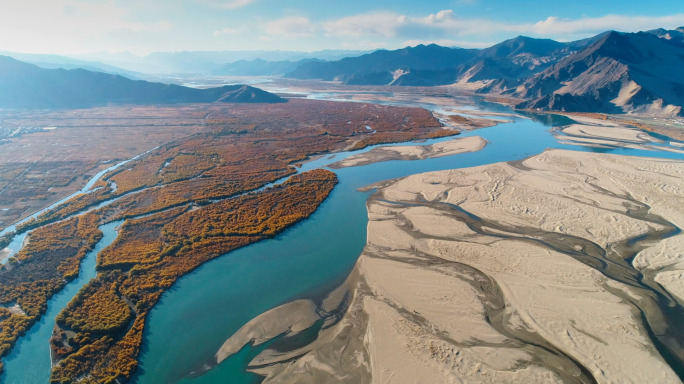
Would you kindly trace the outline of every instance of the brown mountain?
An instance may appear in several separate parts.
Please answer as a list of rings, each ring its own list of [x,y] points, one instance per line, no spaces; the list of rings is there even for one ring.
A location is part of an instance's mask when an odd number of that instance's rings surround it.
[[[516,90],[515,95],[529,100],[518,105],[519,108],[563,111],[596,111],[613,113],[636,112],[663,115],[681,115],[684,102],[684,47],[676,41],[659,37],[655,34],[646,32],[632,33],[609,32],[587,47],[561,60],[553,66],[530,78]]]
[[[483,91],[504,91],[518,86],[528,77],[545,69],[557,61],[582,47],[582,42],[562,43],[547,39],[539,39],[520,36],[481,50],[442,47],[435,45],[420,45],[392,51],[382,50],[358,57],[348,58],[333,62],[307,62],[285,76],[287,77],[305,79],[338,80],[348,84],[361,85],[391,85],[424,86],[443,85],[461,82],[482,82]]]
[[[684,27],[679,27],[673,30],[668,30],[661,28],[656,29],[647,31],[647,33],[650,33],[662,38],[669,40],[677,44],[684,45]]]
[[[348,84],[361,85],[382,85],[391,83],[405,73],[411,70],[426,71],[426,72],[455,67],[472,59],[478,51],[474,49],[450,48],[433,45],[420,45],[391,51],[382,50],[356,57],[349,57],[337,61],[323,62],[309,62],[301,65],[285,76],[290,78],[305,79],[337,80]]]

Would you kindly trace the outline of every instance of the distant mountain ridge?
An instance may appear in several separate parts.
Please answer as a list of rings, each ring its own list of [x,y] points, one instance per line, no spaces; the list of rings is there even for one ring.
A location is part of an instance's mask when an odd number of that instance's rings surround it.
[[[144,56],[138,56],[128,53],[100,53],[78,56],[82,60],[96,61],[133,71],[156,75],[163,74],[215,74],[222,68],[231,63],[239,61],[251,61],[260,59],[269,62],[281,62],[286,61],[295,62],[306,59],[329,60],[337,60],[347,57],[361,55],[369,51],[347,50],[323,50],[311,52],[287,51],[192,51],[170,52],[154,52]]]
[[[648,33],[652,34],[670,41],[675,43],[684,45],[684,27],[680,27],[673,30],[667,30],[662,28],[646,31]]]
[[[80,68],[96,72],[100,72],[119,75],[133,79],[143,79],[147,76],[143,73],[127,70],[99,62],[81,60],[59,55],[47,54],[34,54],[0,51],[0,55],[12,57],[14,59],[36,65],[42,68],[51,69],[75,69]]]
[[[189,88],[177,85],[157,83],[139,80],[132,80],[121,76],[79,69],[68,70],[62,69],[45,69],[4,56],[0,56],[0,108],[79,108],[110,104],[147,104],[204,103],[216,102],[233,103],[272,103],[285,102],[285,99],[257,88],[244,85],[235,85],[204,89]]]
[[[324,60],[316,59],[304,59],[296,61],[283,60],[281,61],[268,61],[259,58],[252,60],[240,60],[226,64],[212,71],[212,74],[228,76],[228,75],[241,76],[273,76],[284,75],[294,70],[298,67],[306,63],[313,62],[321,62]]]
[[[640,33],[624,33],[609,31],[587,39],[567,43],[519,36],[482,50],[440,47],[435,45],[410,47],[392,51],[381,51],[333,62],[315,62],[305,63],[285,76],[290,78],[332,80],[355,85],[386,85],[431,86],[469,83],[480,92],[514,96],[526,100],[517,106],[520,108],[561,111],[595,111],[616,113],[635,112],[659,115],[683,115],[684,100],[684,26],[673,30],[658,29]]]
[[[666,116],[683,116],[684,109],[684,26],[670,30],[660,28],[634,34],[608,31],[586,39],[570,42],[563,42],[519,36],[484,49],[449,48],[436,45],[421,45],[395,50],[380,50],[351,57],[344,57],[352,51],[318,51],[322,56],[343,58],[331,62],[312,57],[313,53],[295,55],[291,52],[271,52],[267,58],[296,57],[301,59],[269,61],[261,58],[232,61],[217,67],[216,60],[235,56],[229,52],[187,52],[150,54],[146,60],[151,63],[169,59],[168,67],[191,69],[196,64],[199,72],[208,70],[215,75],[267,76],[336,81],[353,85],[380,85],[431,86],[461,84],[479,93],[508,96],[521,100],[516,106],[521,109],[618,113],[639,113]],[[207,89],[199,89],[127,79],[120,76],[84,70],[45,69],[0,56],[0,108],[66,108],[118,103],[144,104],[198,102],[283,102],[278,96],[248,86],[231,86]],[[44,56],[48,59],[65,63],[50,65],[65,67],[79,64],[69,62],[69,58]]]
[[[544,71],[530,78],[515,91],[516,96],[529,100],[518,105],[519,108],[575,111],[597,111],[617,113],[634,112],[668,115],[681,115],[684,97],[684,46],[647,32],[625,34],[617,32],[609,32],[599,40],[582,50],[568,56]]]
[[[420,45],[392,51],[382,50],[356,57],[352,57],[333,62],[314,62],[304,64],[284,76],[291,78],[304,79],[334,80],[356,85],[406,85],[429,86],[486,80],[501,80],[510,85],[517,85],[521,79],[546,67],[559,59],[575,51],[583,43],[577,42],[573,45],[546,39],[536,39],[520,36],[482,50],[476,49],[450,48],[434,45]]]
[[[388,84],[402,74],[402,70],[416,69],[425,70],[435,70],[444,68],[444,62],[455,63],[463,63],[473,58],[477,49],[448,48],[432,44],[427,46],[421,45],[414,47],[408,47],[394,51],[380,50],[356,57],[345,58],[338,61],[304,63],[285,77],[304,79],[337,80],[350,84],[362,84],[375,85]]]

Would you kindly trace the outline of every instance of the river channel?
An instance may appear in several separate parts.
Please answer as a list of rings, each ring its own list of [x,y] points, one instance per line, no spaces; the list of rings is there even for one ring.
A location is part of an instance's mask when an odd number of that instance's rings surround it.
[[[569,124],[571,120],[560,116],[537,119],[515,118],[513,122],[466,133],[460,136],[481,136],[490,142],[482,151],[441,158],[410,161],[392,161],[336,170],[340,182],[331,195],[312,217],[276,237],[241,249],[214,260],[178,281],[151,313],[136,383],[178,382],[187,383],[259,383],[259,377],[245,371],[247,365],[265,346],[248,346],[202,376],[192,377],[187,375],[212,357],[225,341],[242,326],[258,315],[281,304],[300,298],[319,298],[344,280],[353,267],[365,244],[367,219],[365,202],[370,193],[357,192],[358,188],[380,181],[430,171],[476,166],[498,162],[520,160],[552,148],[605,152],[627,155],[684,158],[682,154],[624,149],[600,149],[559,144],[550,131],[551,127]],[[325,166],[346,157],[350,153],[341,153],[334,156],[322,158],[304,165],[307,169]],[[431,109],[437,106],[420,105]],[[496,112],[502,112],[497,105]]]
[[[103,236],[92,250],[86,254],[80,265],[78,277],[66,285],[64,289],[52,297],[48,302],[48,308],[46,314],[20,339],[11,352],[4,360],[5,372],[1,382],[26,384],[33,383],[48,383],[50,376],[51,360],[49,340],[52,335],[56,317],[81,288],[96,276],[95,266],[96,262],[96,255],[114,241],[117,235],[116,228],[124,222],[117,221],[100,226],[99,229],[103,232]]]
[[[192,378],[189,374],[211,358],[225,341],[242,326],[267,310],[300,298],[318,299],[344,281],[354,265],[366,242],[367,213],[365,204],[370,192],[359,192],[358,188],[381,181],[429,171],[478,166],[505,161],[514,161],[538,154],[549,148],[604,152],[625,155],[684,159],[684,155],[671,152],[616,148],[602,149],[561,144],[551,133],[552,127],[566,125],[573,121],[561,116],[540,116],[533,119],[517,115],[511,122],[464,133],[459,137],[482,136],[489,144],[481,151],[431,159],[407,161],[390,161],[349,168],[335,169],[339,182],[330,196],[310,218],[292,227],[274,238],[245,247],[208,262],[179,280],[171,290],[167,291],[150,314],[145,331],[139,370],[133,381],[137,383],[258,383],[260,377],[245,371],[247,363],[266,346],[247,346],[202,376]],[[101,227],[105,236],[83,262],[80,277],[49,302],[47,315],[23,337],[5,361],[6,372],[2,381],[9,384],[47,382],[50,370],[48,343],[54,318],[79,289],[94,275],[94,255],[116,236],[114,224]],[[324,167],[359,151],[320,157],[304,164],[300,171]],[[504,107],[479,102],[475,108],[485,112],[513,112]],[[415,106],[441,111],[440,105],[420,104]],[[422,144],[428,144],[448,139],[428,140]],[[320,98],[334,99],[334,95]]]

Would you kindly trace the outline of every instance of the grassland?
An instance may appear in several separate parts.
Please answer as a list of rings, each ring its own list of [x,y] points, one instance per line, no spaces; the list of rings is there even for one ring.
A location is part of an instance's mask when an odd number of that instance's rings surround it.
[[[22,218],[81,189],[94,174],[122,160],[127,159],[169,141],[181,138],[201,130],[207,113],[207,106],[185,106],[176,108],[168,107],[111,107],[82,110],[52,111],[0,111],[0,127],[26,132],[0,142],[0,229]]]

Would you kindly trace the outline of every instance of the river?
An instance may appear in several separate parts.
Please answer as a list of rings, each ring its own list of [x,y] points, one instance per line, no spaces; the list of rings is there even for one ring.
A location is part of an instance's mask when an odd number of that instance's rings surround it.
[[[174,288],[166,293],[151,313],[146,331],[140,369],[135,382],[141,384],[165,382],[198,383],[259,383],[259,377],[245,371],[248,362],[266,347],[247,346],[204,375],[191,378],[188,374],[210,359],[227,339],[243,325],[260,314],[279,305],[300,298],[319,298],[344,280],[353,267],[365,244],[367,220],[365,202],[369,193],[357,192],[358,188],[380,181],[430,171],[482,165],[496,162],[519,160],[542,152],[549,147],[630,155],[684,158],[682,154],[624,149],[600,149],[559,144],[550,131],[551,126],[570,124],[570,119],[560,116],[543,116],[546,126],[539,121],[517,118],[514,122],[469,132],[460,136],[481,136],[490,142],[482,151],[432,159],[409,161],[392,161],[336,170],[340,182],[328,199],[310,218],[276,237],[241,249],[209,262],[178,281]],[[331,157],[325,157],[306,164],[306,168],[324,167],[345,157],[350,153],[341,153]],[[422,104],[421,107],[436,107]]]
[[[0,231],[0,236],[15,231],[17,226],[36,218],[44,213],[52,210],[60,206],[74,197],[86,193],[92,192],[94,184],[101,179],[101,177],[109,172],[119,168],[126,164],[143,156],[160,147],[158,146],[106,168],[99,172],[89,179],[85,186],[78,191],[71,194],[50,205],[11,225],[6,227]],[[10,246],[10,250],[13,251],[12,255],[18,251]]]
[[[88,252],[81,262],[78,277],[67,284],[63,290],[53,296],[48,302],[47,312],[41,318],[18,342],[3,362],[5,370],[1,381],[7,383],[28,384],[49,383],[51,363],[49,339],[51,338],[56,317],[81,288],[95,276],[96,255],[114,241],[117,235],[116,229],[124,221],[116,221],[98,227],[104,234],[92,251]]]
[[[245,371],[248,362],[266,346],[247,347],[202,376],[190,378],[189,374],[215,354],[224,341],[251,319],[272,308],[299,298],[319,298],[340,284],[348,275],[365,245],[367,217],[365,202],[371,192],[357,192],[358,188],[380,181],[424,172],[482,165],[498,162],[519,160],[542,152],[549,147],[620,154],[684,159],[683,154],[626,149],[600,149],[559,144],[549,130],[553,127],[567,124],[572,121],[563,116],[542,116],[535,120],[518,116],[513,122],[464,133],[459,137],[480,136],[490,142],[482,151],[439,158],[409,161],[391,161],[356,167],[332,170],[338,175],[339,183],[329,197],[310,218],[292,227],[274,238],[245,247],[208,262],[179,280],[174,287],[163,295],[158,305],[151,311],[145,332],[139,370],[134,379],[138,383],[251,383],[259,381],[259,377]],[[19,343],[5,361],[7,373],[2,381],[8,383],[46,383],[50,369],[49,357],[45,360],[39,350],[47,348],[54,318],[76,292],[77,288],[63,291],[49,302],[48,313]],[[319,158],[304,164],[300,171],[323,167],[349,156],[352,151]],[[84,261],[77,281],[85,284],[94,274],[94,257],[89,254]],[[481,103],[474,108],[492,112],[511,112],[506,107]],[[102,226],[105,236],[98,244],[97,250],[116,234],[113,227]],[[417,106],[440,111],[440,105],[421,104]],[[450,139],[446,138],[424,142],[428,144]],[[336,99],[332,93],[319,98]],[[75,281],[68,286],[80,286]],[[391,104],[411,105],[404,102]]]

